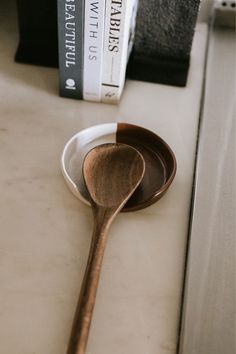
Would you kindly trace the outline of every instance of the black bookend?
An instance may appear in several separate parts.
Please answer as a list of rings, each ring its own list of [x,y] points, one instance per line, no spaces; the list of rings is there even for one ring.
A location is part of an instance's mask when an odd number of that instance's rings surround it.
[[[17,0],[17,5],[20,40],[15,59],[17,62],[28,63],[38,65],[54,67],[58,67],[58,54],[57,19],[57,0]]]
[[[128,64],[126,75],[129,78],[135,80],[150,82],[182,87],[186,86],[188,74],[189,65],[190,61],[190,56],[186,56],[186,58],[178,59],[166,57],[150,56],[150,57],[142,55],[135,51],[135,47],[133,51]]]
[[[166,1],[160,0],[139,0],[139,7],[137,17],[136,31],[134,43],[134,49],[127,70],[127,76],[132,79],[160,83],[177,86],[185,86],[187,81],[193,35],[196,23],[200,0],[170,0]]]

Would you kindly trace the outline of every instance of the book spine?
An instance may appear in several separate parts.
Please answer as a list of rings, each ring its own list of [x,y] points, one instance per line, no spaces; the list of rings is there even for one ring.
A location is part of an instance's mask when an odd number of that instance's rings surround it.
[[[83,98],[86,100],[101,102],[101,93],[102,71],[103,47],[104,32],[105,12],[105,0],[85,0],[85,7],[84,30],[84,61],[83,84]]]
[[[103,67],[102,82],[102,102],[115,104],[118,103],[124,86],[126,68],[128,56],[130,49],[129,40],[130,34],[133,29],[138,0],[106,0],[105,26],[104,39]]]
[[[83,65],[83,30],[84,8],[84,0],[57,0],[58,8],[58,33],[59,55],[59,83],[60,95],[64,97],[82,99]]]

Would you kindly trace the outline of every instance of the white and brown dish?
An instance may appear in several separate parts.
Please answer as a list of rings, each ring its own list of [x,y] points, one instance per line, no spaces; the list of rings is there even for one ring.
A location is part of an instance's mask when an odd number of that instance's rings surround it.
[[[176,172],[176,160],[174,154],[169,146],[164,140],[154,133],[140,126],[124,123],[108,123],[90,127],[79,132],[70,139],[63,150],[61,161],[62,172],[64,176],[68,186],[74,195],[89,205],[89,197],[84,182],[82,171],[83,162],[84,158],[89,151],[100,144],[109,143],[121,143],[129,145],[137,149],[142,155],[145,161],[145,173],[142,182],[122,210],[125,211],[132,211],[144,208],[152,204],[162,197],[172,182]]]

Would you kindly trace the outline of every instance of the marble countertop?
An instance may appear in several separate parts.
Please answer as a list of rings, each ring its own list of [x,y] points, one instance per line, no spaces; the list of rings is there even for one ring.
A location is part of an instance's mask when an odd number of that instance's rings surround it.
[[[78,200],[69,192],[60,171],[60,156],[64,145],[70,137],[80,130],[95,124],[120,121],[141,125],[154,131],[166,140],[176,154],[178,169],[174,183],[164,198],[154,205],[142,211],[119,215],[112,228],[106,250],[88,346],[88,354],[175,354],[177,345],[181,298],[193,175],[207,33],[206,24],[197,25],[187,88],[179,88],[141,82],[127,81],[121,103],[117,106],[112,106],[58,98],[58,70],[14,63],[13,58],[18,41],[14,11],[6,7],[4,17],[1,11],[0,52],[0,254],[0,332],[1,354],[65,354],[73,317],[87,258],[92,228],[92,216],[90,208]]]

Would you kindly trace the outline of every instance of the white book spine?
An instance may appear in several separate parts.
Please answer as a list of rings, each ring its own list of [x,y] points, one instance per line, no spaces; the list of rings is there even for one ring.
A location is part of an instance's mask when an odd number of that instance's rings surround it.
[[[95,101],[100,102],[101,100],[101,93],[102,71],[103,50],[104,30],[105,8],[105,0],[85,0],[84,32],[84,62],[83,85],[83,100]]]
[[[134,38],[131,35],[134,29],[138,0],[106,0],[105,24],[104,43],[103,63],[102,84],[102,102],[115,104],[118,103],[122,92],[125,80],[125,75],[130,45],[129,40]]]

